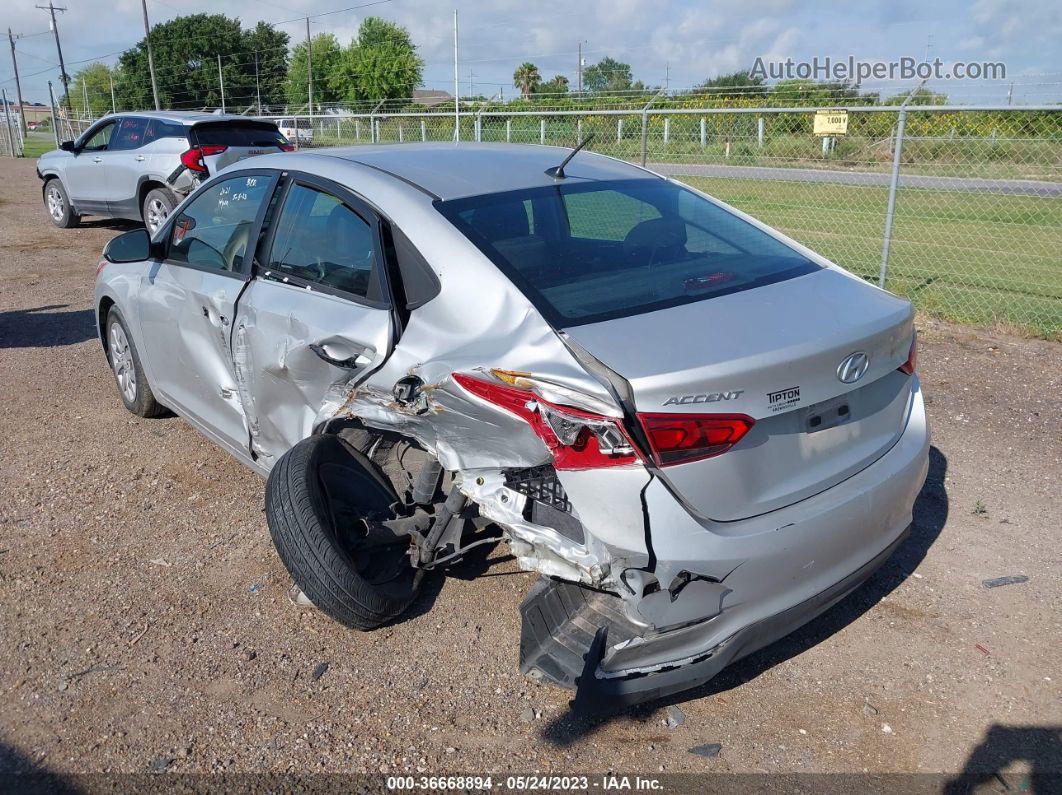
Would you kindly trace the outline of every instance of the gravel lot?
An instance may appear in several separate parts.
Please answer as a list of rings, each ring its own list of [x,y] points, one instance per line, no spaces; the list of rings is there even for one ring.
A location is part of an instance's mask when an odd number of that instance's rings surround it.
[[[35,765],[61,773],[171,771],[600,772],[786,771],[953,772],[968,768],[1062,771],[1062,608],[1058,525],[1062,502],[1062,345],[922,322],[921,363],[935,443],[929,481],[916,507],[916,530],[893,560],[857,593],[793,636],[736,665],[705,687],[673,702],[686,717],[676,729],[664,724],[669,705],[654,705],[604,722],[585,723],[567,716],[567,692],[530,683],[518,671],[519,602],[535,575],[518,572],[500,548],[488,577],[446,580],[401,623],[365,635],[288,602],[288,578],[270,543],[262,510],[263,482],[175,417],[145,421],[124,411],[92,326],[92,286],[99,250],[124,225],[94,221],[76,230],[57,230],[46,219],[32,160],[0,162],[0,605],[0,771]],[[1023,574],[1029,582],[987,590],[982,579]],[[716,758],[694,756],[690,746],[720,742]]]

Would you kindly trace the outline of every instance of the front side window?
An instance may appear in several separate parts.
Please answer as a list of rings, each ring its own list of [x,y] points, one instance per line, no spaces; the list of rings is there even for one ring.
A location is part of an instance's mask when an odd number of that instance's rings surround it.
[[[271,177],[260,175],[245,175],[214,182],[191,201],[174,220],[170,233],[168,259],[173,262],[222,271],[239,272],[251,245],[250,236],[263,201],[269,196],[272,183]]]
[[[120,119],[117,123],[108,148],[112,150],[126,150],[137,149],[145,143],[144,138],[147,121],[141,118],[130,117]]]
[[[816,271],[820,267],[791,247],[694,192],[664,179],[644,179],[572,183],[436,202],[436,208],[486,254],[538,307],[551,323],[560,328],[649,312],[766,285]]]
[[[110,122],[94,130],[80,147],[82,151],[104,151],[108,149],[108,146],[114,126],[114,122]]]
[[[375,235],[369,223],[337,197],[319,189],[296,183],[290,189],[276,224],[276,232],[271,248],[269,268],[277,273],[363,297],[369,296],[376,253]]]

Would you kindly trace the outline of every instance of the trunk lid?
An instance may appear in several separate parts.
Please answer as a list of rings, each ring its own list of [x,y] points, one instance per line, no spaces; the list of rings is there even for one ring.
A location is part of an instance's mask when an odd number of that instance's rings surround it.
[[[737,520],[780,508],[830,487],[871,464],[894,444],[904,429],[911,399],[912,377],[896,370],[907,361],[913,335],[913,311],[910,303],[831,268],[762,287],[663,310],[569,328],[564,333],[629,382],[638,413],[745,414],[757,421],[742,441],[721,456],[664,467],[658,471],[693,513],[719,521]],[[868,360],[863,375],[848,384],[837,373],[848,356],[863,352]]]

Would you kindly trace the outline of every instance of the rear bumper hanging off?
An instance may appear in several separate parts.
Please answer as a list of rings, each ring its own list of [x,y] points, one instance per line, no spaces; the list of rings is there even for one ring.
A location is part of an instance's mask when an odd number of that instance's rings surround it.
[[[736,632],[722,642],[690,658],[647,670],[604,672],[600,664],[609,645],[636,638],[637,628],[625,619],[614,598],[571,583],[541,579],[522,603],[521,670],[532,678],[577,690],[571,704],[573,710],[585,714],[606,714],[702,685],[730,664],[783,637],[829,609],[860,586],[886,562],[911,531],[909,526],[886,548],[859,569],[813,597]],[[653,645],[654,638],[643,638],[647,649]]]

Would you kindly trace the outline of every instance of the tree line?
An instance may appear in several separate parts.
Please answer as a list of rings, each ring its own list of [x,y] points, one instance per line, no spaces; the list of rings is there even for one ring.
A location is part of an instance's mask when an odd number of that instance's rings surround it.
[[[291,46],[291,36],[262,21],[245,30],[239,20],[219,14],[193,14],[158,24],[151,30],[150,40],[160,106],[169,109],[196,109],[222,106],[222,85],[227,108],[240,111],[257,106],[268,108],[286,107],[289,112],[307,111],[310,101],[310,70],[312,62],[312,100],[315,107],[337,103],[361,104],[391,100],[390,111],[413,96],[414,89],[422,84],[424,64],[406,28],[376,17],[364,18],[352,40],[344,44],[332,33],[322,33]],[[690,89],[670,92],[664,103],[735,104],[767,107],[899,104],[906,94],[884,97],[851,84],[789,79],[770,85],[745,70],[708,79]],[[581,70],[581,91],[560,73],[546,81],[535,63],[523,62],[513,72],[513,84],[519,93],[516,103],[555,104],[591,109],[605,96],[625,95],[634,100],[655,95],[660,89],[635,79],[631,65],[607,56]],[[154,100],[148,60],[148,38],[121,54],[114,67],[94,62],[74,74],[70,86],[70,105],[77,114],[102,115],[113,108],[153,108]],[[945,104],[948,97],[919,88],[911,105]],[[486,97],[465,97],[461,99],[485,101]]]

